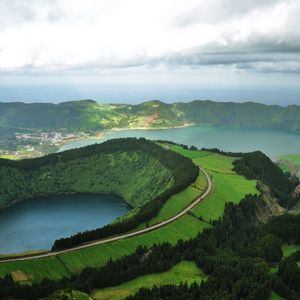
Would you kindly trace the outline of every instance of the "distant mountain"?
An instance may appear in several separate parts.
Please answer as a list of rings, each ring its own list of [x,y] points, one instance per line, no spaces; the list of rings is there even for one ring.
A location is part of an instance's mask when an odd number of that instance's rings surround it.
[[[133,128],[142,127],[151,128],[181,126],[189,123],[222,126],[228,126],[250,128],[270,128],[286,130],[294,132],[300,132],[300,106],[292,105],[285,107],[274,105],[267,105],[250,102],[242,103],[203,101],[199,100],[186,103],[179,102],[171,104],[167,104],[157,100],[145,102],[137,105],[121,104],[100,104],[92,100],[75,101],[63,102],[59,104],[43,103],[35,103],[27,104],[19,102],[11,103],[6,103],[0,102],[0,128],[15,129],[19,128],[51,130],[97,130],[115,128]]]

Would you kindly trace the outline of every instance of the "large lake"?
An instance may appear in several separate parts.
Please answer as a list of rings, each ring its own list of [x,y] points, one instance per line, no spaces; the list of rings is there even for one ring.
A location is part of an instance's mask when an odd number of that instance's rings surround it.
[[[158,139],[167,140],[190,145],[194,145],[200,148],[204,147],[209,148],[216,147],[225,151],[240,152],[247,152],[256,150],[260,150],[273,159],[282,154],[300,153],[300,135],[298,134],[275,130],[251,129],[227,128],[203,126],[191,126],[189,127],[173,129],[151,130],[130,130],[114,131],[106,133],[102,138],[76,141],[72,142],[61,147],[61,151],[73,148],[85,146],[89,144],[102,142],[108,139],[124,137],[144,137],[150,139]]]
[[[130,208],[123,200],[118,197],[111,195],[80,194],[78,195],[69,195],[53,196],[28,200],[19,203],[0,212],[0,254],[23,252],[29,250],[50,249],[55,239],[69,236],[77,232],[101,227],[127,212]]]

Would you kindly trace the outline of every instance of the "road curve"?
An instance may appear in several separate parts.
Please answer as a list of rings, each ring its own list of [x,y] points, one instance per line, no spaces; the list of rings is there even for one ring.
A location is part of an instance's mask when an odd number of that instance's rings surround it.
[[[147,228],[132,232],[105,239],[93,241],[88,243],[73,247],[68,249],[52,252],[47,253],[21,257],[11,258],[6,258],[8,259],[2,258],[0,261],[0,263],[19,261],[30,260],[49,257],[64,253],[70,252],[90,247],[92,246],[104,244],[136,236],[149,232],[162,227],[178,219],[184,215],[198,204],[207,197],[211,190],[212,186],[212,182],[210,177],[202,167],[198,167],[203,173],[206,177],[207,181],[207,186],[205,192],[201,196],[196,199],[189,205],[183,210],[174,216],[164,221],[155,224],[148,227]]]

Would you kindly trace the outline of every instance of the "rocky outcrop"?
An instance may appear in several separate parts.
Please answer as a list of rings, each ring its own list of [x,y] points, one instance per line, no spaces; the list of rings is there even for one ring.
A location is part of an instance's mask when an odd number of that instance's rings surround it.
[[[257,209],[256,214],[259,222],[265,223],[269,218],[273,216],[278,216],[288,211],[277,203],[277,199],[273,196],[271,195],[270,190],[268,187],[260,182],[258,182],[258,188],[260,191],[262,196],[262,200],[257,202]]]
[[[300,195],[300,184],[298,184],[295,189],[293,195],[295,198],[299,197]]]

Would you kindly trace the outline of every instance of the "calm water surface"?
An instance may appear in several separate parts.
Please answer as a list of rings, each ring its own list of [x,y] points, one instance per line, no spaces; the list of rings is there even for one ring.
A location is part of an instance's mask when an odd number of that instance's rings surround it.
[[[81,231],[97,228],[109,223],[116,218],[124,214],[129,210],[129,206],[120,198],[112,195],[106,195],[82,194],[80,195],[69,195],[53,196],[29,200],[19,203],[0,212],[0,253],[15,253],[36,249],[50,249],[55,239],[62,237],[66,237]]]
[[[60,150],[65,150],[73,148],[80,147],[97,142],[102,142],[108,139],[124,137],[144,137],[150,139],[158,139],[167,140],[190,145],[194,145],[201,148],[204,147],[211,148],[216,147],[225,151],[240,152],[246,152],[260,150],[273,159],[282,154],[300,153],[300,135],[298,134],[275,130],[247,129],[227,128],[203,126],[191,126],[189,127],[174,129],[152,130],[129,130],[109,132],[101,138],[97,140],[93,139],[72,142],[63,146]]]

